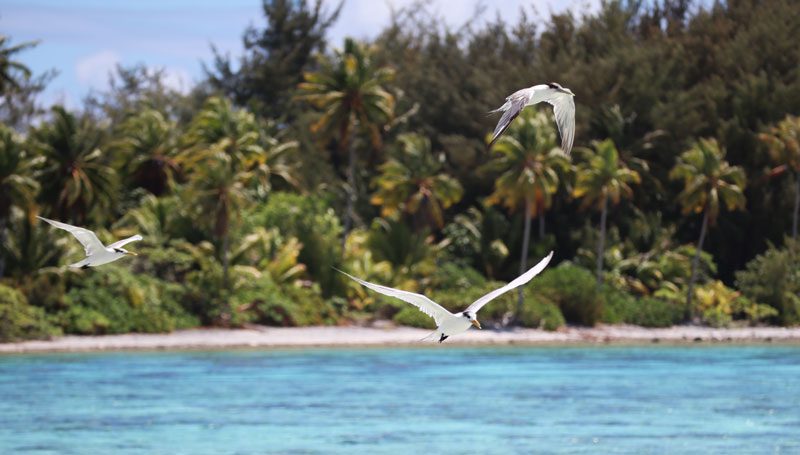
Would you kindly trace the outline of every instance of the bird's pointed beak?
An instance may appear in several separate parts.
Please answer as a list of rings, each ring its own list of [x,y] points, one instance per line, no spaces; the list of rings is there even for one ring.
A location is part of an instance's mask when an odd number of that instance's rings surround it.
[[[138,256],[138,254],[137,253],[128,251],[127,254],[130,255],[134,256]]]
[[[476,327],[477,329],[481,329],[482,328],[479,322],[475,319],[474,319],[472,320],[471,321],[472,325]]]

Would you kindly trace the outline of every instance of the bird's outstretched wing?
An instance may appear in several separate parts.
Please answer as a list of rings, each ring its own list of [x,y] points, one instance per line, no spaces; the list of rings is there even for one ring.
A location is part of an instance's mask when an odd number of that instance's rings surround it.
[[[549,94],[542,100],[553,106],[555,119],[562,141],[562,149],[568,156],[573,146],[575,131],[575,106],[573,96],[569,94],[555,90],[550,89],[553,93]]]
[[[129,243],[142,240],[144,238],[140,235],[138,234],[128,238],[120,240],[109,245],[108,244],[108,248],[112,249],[116,248],[120,248]]]
[[[450,312],[435,302],[423,295],[407,291],[400,290],[368,282],[355,277],[337,269],[336,270],[364,286],[381,294],[402,300],[415,306],[425,314],[433,318],[438,327],[447,315],[454,316]]]
[[[494,144],[510,125],[512,121],[516,118],[524,107],[529,104],[532,96],[539,86],[536,86],[519,90],[506,98],[506,102],[499,108],[490,112],[504,112],[494,130],[492,138],[489,144],[490,149]]]
[[[552,251],[537,264],[523,274],[504,286],[495,290],[494,290],[483,296],[470,305],[465,312],[468,312],[474,316],[479,310],[489,302],[504,293],[527,283],[542,271],[549,263],[553,255],[553,251]]]
[[[106,250],[105,248],[93,232],[84,228],[75,226],[38,216],[36,217],[50,224],[55,227],[66,231],[72,234],[84,247],[86,256],[89,256]]]

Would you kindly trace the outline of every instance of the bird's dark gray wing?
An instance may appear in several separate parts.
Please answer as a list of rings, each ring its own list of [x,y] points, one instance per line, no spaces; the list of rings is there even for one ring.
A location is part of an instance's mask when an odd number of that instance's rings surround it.
[[[513,120],[518,116],[521,111],[528,103],[532,92],[532,88],[526,88],[518,91],[506,98],[505,104],[493,112],[497,112],[502,111],[503,113],[494,130],[492,138],[489,144],[490,149],[494,144],[510,125]]]

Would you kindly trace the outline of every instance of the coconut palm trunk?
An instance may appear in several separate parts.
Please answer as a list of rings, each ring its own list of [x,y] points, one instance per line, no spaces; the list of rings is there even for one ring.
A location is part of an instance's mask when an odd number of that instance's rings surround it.
[[[793,216],[792,233],[792,238],[795,239],[797,238],[798,224],[798,217],[800,214],[800,174],[796,173],[795,176],[795,195]]]
[[[230,241],[229,228],[229,214],[227,205],[224,201],[217,209],[217,217],[215,229],[215,233],[221,241],[221,252],[220,252],[223,271],[222,282],[222,287],[225,294],[220,316],[223,323],[227,323],[230,320],[231,312],[230,302],[227,300],[230,296],[229,273],[229,246]]]
[[[690,279],[688,287],[686,305],[687,303],[686,314],[687,320],[691,321],[693,317],[692,300],[694,286],[696,279],[700,256],[702,252],[703,245],[707,230],[708,220],[708,209],[706,208],[703,219],[700,236],[698,242],[695,254],[692,263]]]
[[[347,177],[348,187],[347,192],[346,211],[343,229],[342,248],[344,248],[349,234],[353,227],[355,215],[355,204],[357,192],[356,189],[356,156],[354,142],[352,139],[348,139],[347,150],[348,148],[348,166]]]
[[[596,270],[597,288],[599,289],[602,283],[602,273],[604,248],[606,233],[606,225],[608,205],[608,195],[604,195],[602,201],[602,205],[600,229],[600,233],[598,241],[597,250]]]
[[[6,230],[5,225],[6,227],[6,218],[0,219],[0,246],[4,244],[5,240]],[[5,264],[5,256],[0,254],[0,278],[3,278],[4,274]]]
[[[546,231],[545,228],[545,212],[542,210],[538,217],[539,227],[539,237],[540,239],[544,239]]]
[[[531,226],[531,214],[530,201],[526,199],[525,203],[523,241],[521,253],[520,268],[520,275],[524,273],[527,269],[527,260],[529,245]],[[517,309],[515,315],[515,322],[519,320],[523,308],[524,298],[522,287],[518,287],[518,296]]]

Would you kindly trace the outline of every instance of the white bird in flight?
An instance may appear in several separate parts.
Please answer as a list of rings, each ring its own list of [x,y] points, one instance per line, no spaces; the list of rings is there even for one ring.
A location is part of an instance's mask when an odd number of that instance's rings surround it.
[[[504,112],[495,128],[489,147],[491,147],[525,107],[545,102],[553,106],[556,123],[562,139],[562,150],[569,155],[573,145],[575,130],[575,108],[573,92],[557,83],[542,84],[519,90],[506,98],[506,102],[499,108],[490,112]]]
[[[127,255],[131,255],[136,256],[136,253],[128,251],[122,247],[131,242],[142,240],[142,236],[138,234],[111,244],[106,247],[100,242],[95,233],[89,230],[39,216],[36,217],[50,224],[55,227],[66,231],[70,233],[84,246],[86,258],[68,266],[72,268],[82,268],[95,267],[115,261]]]
[[[479,329],[482,328],[476,317],[477,312],[489,302],[504,293],[527,283],[542,271],[548,264],[553,256],[552,250],[547,256],[529,270],[501,288],[496,289],[481,297],[473,303],[464,311],[454,314],[435,302],[423,295],[411,292],[396,289],[368,282],[360,279],[341,271],[340,272],[364,286],[386,296],[394,297],[414,305],[425,314],[433,318],[437,326],[436,331],[429,336],[439,336],[440,343],[449,337],[464,332],[473,326]]]

